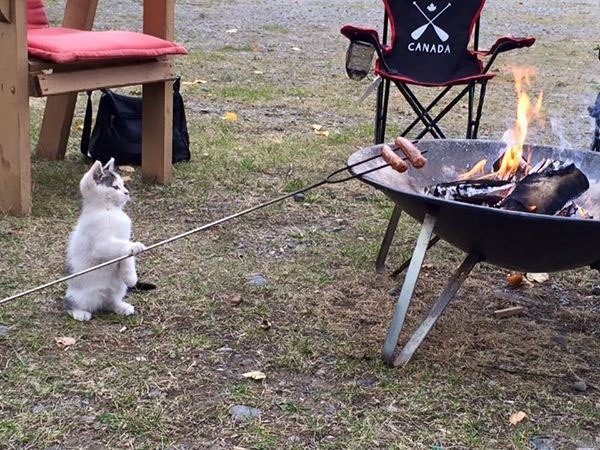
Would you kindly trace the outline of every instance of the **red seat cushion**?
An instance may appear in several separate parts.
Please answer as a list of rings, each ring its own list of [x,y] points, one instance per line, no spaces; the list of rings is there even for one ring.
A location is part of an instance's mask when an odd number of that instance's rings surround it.
[[[67,28],[55,27],[45,28],[29,29],[27,34],[29,55],[41,59],[59,63],[71,63],[79,61],[89,61],[128,58],[128,59],[153,58],[167,55],[182,54],[187,54],[187,50],[179,45],[147,34],[125,31],[85,31]]]
[[[27,0],[26,6],[27,14],[27,25],[28,29],[43,28],[48,27],[48,19],[45,10],[43,0]]]

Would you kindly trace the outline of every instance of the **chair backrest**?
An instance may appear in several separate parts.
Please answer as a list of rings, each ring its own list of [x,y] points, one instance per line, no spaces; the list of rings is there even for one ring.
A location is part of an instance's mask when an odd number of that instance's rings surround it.
[[[467,49],[472,31],[486,0],[383,0],[391,27],[391,47],[386,54],[385,62],[392,71],[396,71],[416,81],[433,84],[469,77],[480,73],[482,68],[481,63],[475,54]]]
[[[38,28],[44,28],[49,26],[48,20],[45,9],[44,5],[43,0],[26,0],[27,14],[27,29]]]

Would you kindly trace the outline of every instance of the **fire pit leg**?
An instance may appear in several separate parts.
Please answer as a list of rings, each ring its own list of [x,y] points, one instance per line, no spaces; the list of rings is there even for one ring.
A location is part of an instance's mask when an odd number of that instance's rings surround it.
[[[469,254],[447,282],[440,296],[433,306],[428,315],[406,344],[392,365],[396,366],[405,365],[412,357],[414,353],[431,330],[445,309],[476,264],[481,260],[479,256],[475,254]]]
[[[411,258],[409,258],[403,262],[390,276],[391,278],[395,278],[403,272],[409,265],[411,261]],[[432,237],[428,244],[427,249],[428,250],[434,246],[440,239],[440,237],[436,235]]]
[[[391,365],[393,362],[393,354],[398,342],[399,337],[410,301],[418,278],[426,251],[436,223],[436,217],[426,213],[413,253],[401,292],[398,298],[383,349],[383,359]]]
[[[380,248],[376,262],[376,269],[377,273],[382,273],[385,269],[385,263],[389,250],[392,241],[399,221],[400,217],[402,211],[400,207],[396,204],[393,211]]]

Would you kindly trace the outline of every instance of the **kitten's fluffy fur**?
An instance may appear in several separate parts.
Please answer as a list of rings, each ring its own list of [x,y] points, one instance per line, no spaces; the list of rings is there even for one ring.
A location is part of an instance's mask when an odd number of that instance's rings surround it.
[[[127,254],[136,255],[145,249],[144,245],[138,242],[131,242],[131,220],[122,209],[129,199],[129,192],[125,187],[122,179],[114,169],[114,160],[103,166],[98,160],[83,177],[80,183],[83,205],[79,219],[70,237],[67,258],[69,270],[73,273]],[[92,313],[100,310],[111,311],[123,315],[130,315],[134,313],[134,306],[123,301],[127,288],[136,286],[137,280],[134,257],[122,261],[69,280],[65,300],[66,311],[75,319],[81,321],[91,320]]]

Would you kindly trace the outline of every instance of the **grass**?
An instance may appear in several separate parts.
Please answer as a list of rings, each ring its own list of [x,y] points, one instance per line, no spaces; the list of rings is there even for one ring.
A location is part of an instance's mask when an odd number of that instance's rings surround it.
[[[100,444],[108,448],[225,448],[272,449],[531,448],[534,436],[550,436],[558,449],[598,444],[598,297],[591,294],[598,274],[586,269],[551,275],[550,281],[519,292],[535,301],[524,316],[496,321],[492,311],[509,305],[493,293],[505,289],[506,271],[485,265],[476,268],[407,368],[390,369],[379,360],[395,299],[389,293],[399,282],[374,273],[373,262],[393,206],[381,193],[357,181],[307,191],[304,202],[289,200],[143,255],[138,262],[141,279],[158,283],[157,291],[130,295],[137,314],[128,318],[105,314],[84,325],[68,318],[61,309],[62,284],[0,307],[0,324],[8,328],[0,342],[0,440],[2,448],[81,448]],[[188,57],[177,60],[183,81],[204,80],[181,86],[187,108],[193,160],[174,167],[174,182],[168,186],[143,184],[138,169],[129,184],[135,199],[129,207],[136,239],[149,244],[313,183],[343,165],[350,153],[372,141],[373,96],[361,105],[355,101],[367,84],[346,81],[343,71],[344,47],[337,37],[338,10],[333,19],[320,10],[319,26],[299,29],[297,24],[263,24],[251,31],[235,23],[220,22],[221,30],[240,27],[226,42],[218,36],[196,44]],[[0,298],[62,275],[68,234],[78,215],[77,183],[88,166],[78,155],[79,130],[74,127],[65,162],[33,160],[34,204],[31,218],[0,217]],[[592,137],[579,119],[586,98],[597,90],[598,80],[589,73],[591,41],[569,38],[590,17],[574,12],[565,21],[565,37],[541,35],[539,48],[502,59],[504,65],[525,60],[539,67],[548,115],[558,115],[566,122],[564,138],[584,147]],[[448,245],[440,244],[429,251],[407,319],[406,332],[413,331],[463,255]],[[511,75],[500,65],[497,79],[490,84],[481,136],[498,139],[515,111]],[[390,269],[409,256],[419,228],[405,214],[390,253]],[[410,115],[393,94],[388,137],[397,134]],[[229,407],[239,404],[261,409],[261,418],[244,422],[231,420]],[[541,144],[558,142],[549,126],[535,133]],[[490,4],[498,24],[513,21],[505,10]],[[242,373],[261,369],[268,377],[262,382],[244,379]],[[58,336],[72,336],[77,342],[65,351],[54,342]],[[571,389],[576,375],[592,386],[583,394]],[[347,10],[378,12],[379,5],[354,3]],[[268,280],[265,287],[250,286],[248,276],[259,273]],[[458,119],[444,122],[453,136],[463,134]],[[520,409],[528,415],[522,423],[510,425],[509,416]],[[42,101],[33,100],[32,124],[39,123]],[[324,44],[318,47],[296,40],[303,32]],[[221,119],[229,110],[239,115],[235,123]],[[320,125],[330,136],[315,135],[312,124]],[[254,31],[264,39],[247,38],[243,33]],[[75,117],[82,117],[84,104],[80,100]],[[212,15],[222,12],[215,3]]]

